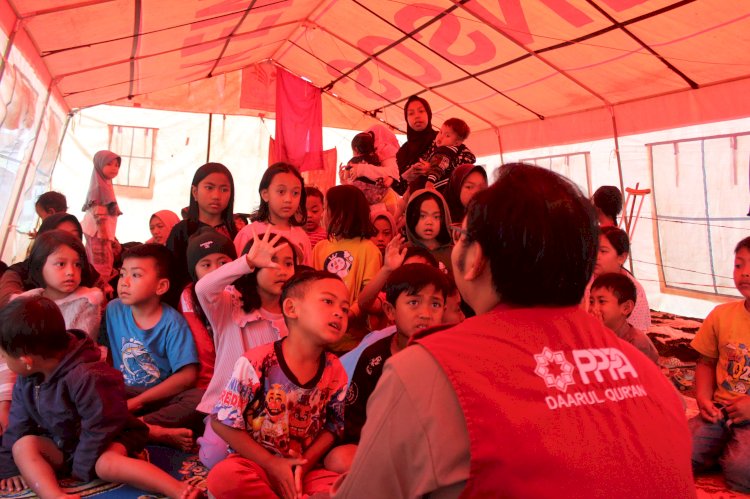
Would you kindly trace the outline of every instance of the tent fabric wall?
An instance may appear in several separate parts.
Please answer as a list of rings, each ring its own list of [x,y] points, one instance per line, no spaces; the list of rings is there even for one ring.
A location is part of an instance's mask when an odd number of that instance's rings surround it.
[[[11,51],[3,69],[3,77],[0,83],[0,218],[2,222],[0,233],[0,254],[4,262],[11,261],[12,255],[25,252],[28,241],[26,234],[35,228],[36,218],[34,202],[38,195],[49,189],[52,171],[64,129],[66,113],[61,105],[50,97],[49,88],[18,51]]]
[[[73,118],[67,140],[63,145],[60,159],[55,168],[53,186],[67,195],[71,213],[82,217],[80,210],[86,194],[87,180],[93,166],[92,159],[96,151],[110,148],[108,125],[158,128],[152,168],[152,190],[116,186],[115,191],[123,214],[119,219],[117,236],[120,241],[144,241],[150,237],[148,225],[151,214],[162,209],[168,209],[178,214],[189,203],[189,190],[195,170],[210,159],[206,157],[208,138],[208,114],[169,112],[102,106],[81,111]],[[261,121],[255,118],[238,116],[214,116],[211,132],[211,160],[224,163],[232,172],[237,193],[235,197],[235,211],[248,213],[258,205],[257,186],[266,164],[269,132]]]
[[[212,116],[210,158],[206,158],[209,116],[205,114],[127,108],[118,106],[97,106],[80,111],[72,120],[52,177],[54,188],[67,194],[70,212],[81,218],[83,213],[79,211],[85,198],[94,152],[109,147],[109,125],[157,128],[158,132],[154,152],[152,189],[125,188],[117,185],[115,191],[123,215],[118,219],[117,236],[121,242],[147,240],[150,236],[148,227],[150,216],[158,210],[169,209],[178,214],[189,202],[190,185],[195,170],[209,160],[221,162],[229,168],[233,175],[236,192],[235,199],[235,212],[249,213],[257,209],[260,200],[258,186],[268,160],[269,142],[275,122],[247,116],[216,115]],[[338,156],[346,161],[351,155],[350,140],[358,132],[325,128],[323,137],[325,149],[338,148]],[[332,158],[336,161],[335,149]]]
[[[705,317],[716,304],[739,296],[732,282],[734,247],[739,240],[750,235],[750,217],[746,216],[750,202],[748,179],[750,175],[750,134],[750,118],[622,136],[619,141],[625,186],[653,189],[644,205],[631,243],[632,270],[646,290],[652,309],[674,312],[693,317]],[[578,171],[566,171],[562,162],[554,163],[540,158],[587,154],[589,159],[588,178],[594,190],[600,185],[619,185],[618,167],[612,138],[509,152],[502,155],[505,162],[533,160],[571,178],[585,191],[584,176]],[[494,169],[501,161],[499,155],[479,157],[477,162],[490,165],[490,179],[494,178]],[[736,162],[732,160],[730,136],[739,135],[736,147]]]

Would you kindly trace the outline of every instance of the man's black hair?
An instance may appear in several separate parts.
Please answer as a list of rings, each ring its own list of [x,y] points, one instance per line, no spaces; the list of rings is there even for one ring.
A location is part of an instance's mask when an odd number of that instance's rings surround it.
[[[408,295],[414,295],[418,293],[426,287],[432,285],[442,294],[444,299],[448,296],[449,283],[447,281],[447,277],[440,270],[430,265],[421,263],[405,264],[394,270],[388,278],[384,288],[387,302],[395,306],[398,297],[404,293]]]
[[[454,251],[464,252],[469,244],[477,241],[489,265],[494,286],[504,303],[526,306],[542,305],[555,306],[574,305],[580,303],[594,267],[598,246],[599,227],[593,206],[570,180],[546,169],[520,163],[502,165],[497,180],[489,188],[475,194],[468,206],[466,218],[466,233]]]
[[[591,292],[597,289],[609,289],[618,300],[618,304],[622,304],[626,301],[631,300],[635,304],[637,297],[637,293],[636,286],[627,275],[620,273],[606,273],[597,277],[591,285]]]

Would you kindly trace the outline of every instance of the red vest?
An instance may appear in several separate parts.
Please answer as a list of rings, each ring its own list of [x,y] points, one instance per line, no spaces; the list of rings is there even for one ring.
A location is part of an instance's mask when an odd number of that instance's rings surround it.
[[[677,497],[696,497],[690,460],[691,442],[683,407],[674,388],[650,360],[577,307],[518,309],[498,307],[488,313],[470,319],[450,329],[415,339],[439,362],[455,390],[467,424],[471,453],[470,476],[462,497],[606,498]]]

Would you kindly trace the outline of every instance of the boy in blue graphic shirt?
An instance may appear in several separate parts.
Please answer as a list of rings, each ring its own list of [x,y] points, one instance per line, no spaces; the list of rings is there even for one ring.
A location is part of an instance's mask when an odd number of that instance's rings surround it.
[[[198,356],[193,338],[185,319],[175,310],[160,301],[169,288],[169,262],[172,254],[165,247],[155,244],[143,244],[130,249],[124,254],[118,287],[119,298],[109,303],[103,325],[106,329],[102,338],[109,346],[114,366],[122,372],[129,398],[128,409],[140,417],[148,424],[152,440],[185,449],[192,447],[192,428],[201,423],[195,409],[202,396],[202,390],[194,388],[198,372]]]

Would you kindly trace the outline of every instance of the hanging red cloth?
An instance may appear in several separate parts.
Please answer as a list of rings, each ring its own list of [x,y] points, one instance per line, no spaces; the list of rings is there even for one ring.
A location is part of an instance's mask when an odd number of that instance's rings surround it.
[[[277,70],[276,89],[276,105],[275,156],[276,160],[290,163],[302,171],[314,170],[323,168],[322,119],[322,99],[320,89],[280,68]]]

